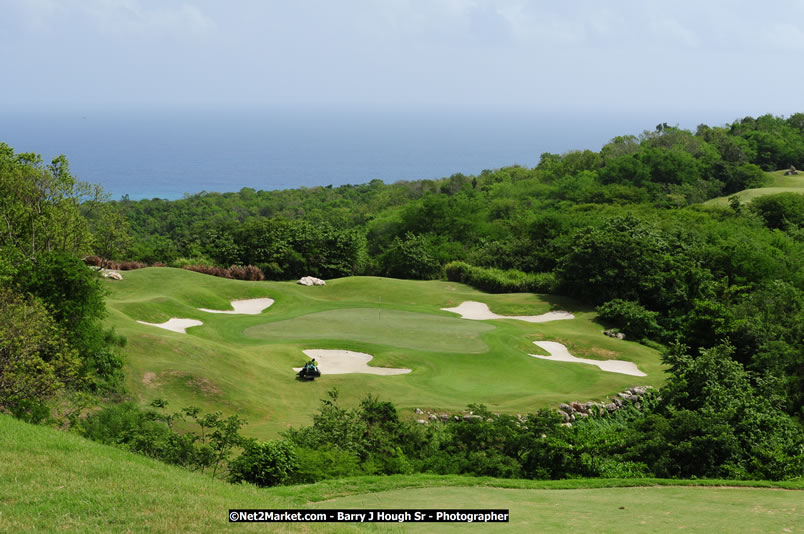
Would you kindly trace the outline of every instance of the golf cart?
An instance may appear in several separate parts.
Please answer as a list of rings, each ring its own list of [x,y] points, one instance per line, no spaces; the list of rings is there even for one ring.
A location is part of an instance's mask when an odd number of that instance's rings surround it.
[[[307,362],[304,366],[298,373],[298,377],[301,379],[306,379],[313,380],[316,378],[322,376],[316,364],[312,362]]]

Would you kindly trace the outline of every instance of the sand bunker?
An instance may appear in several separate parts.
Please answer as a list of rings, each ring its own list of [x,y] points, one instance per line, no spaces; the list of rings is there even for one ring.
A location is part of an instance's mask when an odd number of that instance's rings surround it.
[[[330,350],[313,349],[302,351],[308,356],[317,360],[319,369],[323,375],[330,374],[339,374],[358,373],[380,375],[397,375],[410,373],[411,369],[373,367],[366,365],[374,357],[368,354],[344,350]],[[294,371],[299,372],[302,367],[294,368]]]
[[[210,313],[229,314],[239,314],[258,315],[265,309],[271,306],[274,302],[274,300],[270,298],[256,298],[258,299],[236,300],[231,301],[231,304],[234,310],[215,310],[203,308],[198,308],[202,311]]]
[[[565,346],[561,343],[545,341],[534,341],[533,343],[549,352],[551,356],[546,356],[531,354],[529,355],[533,357],[547,360],[590,364],[598,367],[604,371],[642,377],[647,375],[638,369],[635,363],[619,360],[597,360],[578,358],[570,354]]]
[[[559,320],[574,319],[574,315],[565,311],[554,311],[539,315],[533,316],[506,316],[493,313],[485,303],[473,301],[465,301],[458,306],[453,308],[441,308],[442,310],[460,314],[464,319],[477,320],[506,319],[513,319],[533,323],[539,323]]]
[[[161,328],[179,333],[186,334],[186,329],[190,327],[203,325],[203,322],[198,320],[188,319],[171,318],[166,323],[150,323],[137,320],[138,323]]]

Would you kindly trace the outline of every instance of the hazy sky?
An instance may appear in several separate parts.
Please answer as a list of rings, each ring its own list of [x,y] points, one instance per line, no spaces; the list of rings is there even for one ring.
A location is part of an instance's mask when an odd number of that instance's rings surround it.
[[[417,0],[0,0],[0,110],[90,111],[111,109],[218,108],[345,108],[557,111],[726,113],[727,118],[768,113],[788,115],[804,109],[804,0],[741,2],[714,0],[637,1]]]

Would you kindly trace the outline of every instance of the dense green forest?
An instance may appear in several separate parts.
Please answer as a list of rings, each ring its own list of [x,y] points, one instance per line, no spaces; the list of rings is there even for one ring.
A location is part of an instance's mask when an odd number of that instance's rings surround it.
[[[744,203],[734,196],[727,207],[701,204],[707,200],[770,185],[771,171],[804,166],[804,113],[788,117],[748,117],[721,127],[699,126],[695,133],[663,124],[638,136],[616,136],[598,152],[544,153],[534,169],[516,166],[441,179],[275,191],[242,190],[237,193],[201,193],[178,200],[111,200],[71,176],[65,157],[46,166],[36,154],[17,154],[0,144],[0,379],[0,408],[30,420],[46,420],[56,398],[61,409],[83,395],[122,396],[120,376],[124,341],[101,327],[103,300],[98,278],[79,261],[90,253],[108,260],[205,268],[230,276],[224,268],[253,266],[269,279],[284,280],[306,275],[329,278],[363,274],[422,279],[449,278],[492,292],[534,291],[567,295],[596,306],[601,318],[633,339],[661,348],[671,372],[666,387],[641,409],[563,427],[554,411],[542,411],[521,420],[475,408],[484,420],[421,428],[399,418],[392,404],[371,397],[352,411],[339,406],[335,391],[308,428],[294,430],[277,442],[236,441],[239,421],[212,417],[218,445],[201,444],[194,435],[176,435],[170,417],[201,418],[193,410],[168,415],[163,405],[146,409],[116,404],[75,426],[88,435],[187,466],[216,467],[237,442],[243,451],[229,466],[230,478],[266,485],[364,473],[434,472],[533,478],[596,476],[708,477],[786,479],[804,476],[804,194],[792,192],[767,195]]]

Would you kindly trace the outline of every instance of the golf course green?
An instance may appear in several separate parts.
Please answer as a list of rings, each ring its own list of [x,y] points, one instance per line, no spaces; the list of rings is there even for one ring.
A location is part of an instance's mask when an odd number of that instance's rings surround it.
[[[108,324],[127,337],[126,371],[128,391],[141,403],[165,397],[173,409],[194,405],[206,410],[241,414],[250,422],[245,433],[261,438],[273,437],[290,426],[307,425],[328,390],[337,386],[346,405],[373,394],[390,401],[409,414],[416,408],[457,413],[472,403],[482,403],[501,413],[524,413],[570,401],[600,400],[633,385],[661,385],[664,376],[657,351],[639,344],[605,337],[593,311],[567,299],[535,294],[486,294],[461,284],[441,281],[415,281],[368,277],[354,277],[332,280],[322,287],[304,287],[291,282],[246,282],[213,277],[181,269],[151,268],[125,272],[123,281],[108,281]],[[338,349],[372,354],[371,366],[413,369],[408,375],[380,376],[358,373],[326,375],[312,382],[297,381],[292,367],[300,367],[306,359],[303,349]],[[619,359],[635,363],[648,376],[638,377],[603,371],[592,365],[536,359],[528,354],[548,354],[532,343],[537,340],[563,343],[575,356],[594,359]],[[493,312],[504,315],[537,315],[553,310],[569,310],[576,318],[535,324],[509,318],[478,322],[440,309],[467,301],[485,302]],[[276,302],[258,315],[232,315],[203,312],[199,308],[231,310],[230,301],[269,297]],[[191,319],[204,323],[179,333],[136,322],[163,323],[172,318]]]

